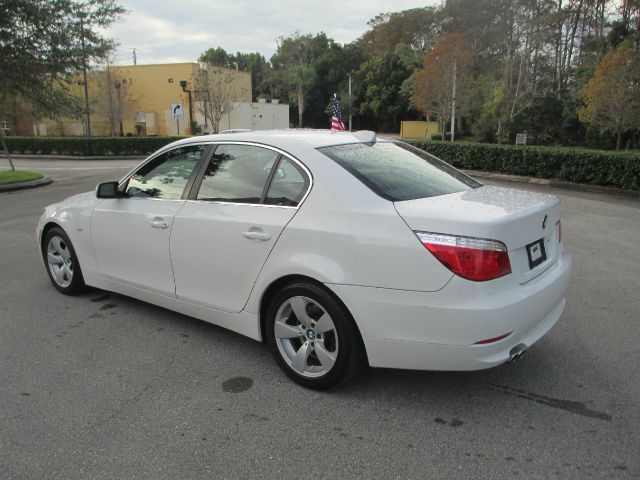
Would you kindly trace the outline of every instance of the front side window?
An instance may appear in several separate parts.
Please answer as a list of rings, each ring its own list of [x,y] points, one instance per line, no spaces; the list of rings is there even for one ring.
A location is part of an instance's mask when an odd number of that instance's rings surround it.
[[[128,197],[138,197],[174,200],[181,199],[186,185],[195,167],[207,148],[207,145],[196,145],[176,148],[162,154],[143,166],[130,177],[126,187],[125,192]]]
[[[272,150],[260,147],[248,145],[220,145],[215,151],[207,166],[206,170],[196,197],[199,200],[257,204],[261,203],[263,192],[271,170],[280,154]]]
[[[444,195],[479,187],[481,184],[443,161],[423,151],[404,143],[377,142],[373,144],[369,143],[347,144],[321,148],[317,149],[342,166],[378,195],[392,202]]]

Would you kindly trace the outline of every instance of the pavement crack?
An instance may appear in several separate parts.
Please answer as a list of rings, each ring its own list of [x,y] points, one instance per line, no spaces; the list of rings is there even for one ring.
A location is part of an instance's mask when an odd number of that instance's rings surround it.
[[[504,394],[514,396],[535,402],[544,405],[556,408],[587,417],[608,421],[612,421],[612,418],[609,414],[588,408],[582,402],[559,399],[521,390],[516,388],[494,384],[485,384],[485,388],[487,388]]]

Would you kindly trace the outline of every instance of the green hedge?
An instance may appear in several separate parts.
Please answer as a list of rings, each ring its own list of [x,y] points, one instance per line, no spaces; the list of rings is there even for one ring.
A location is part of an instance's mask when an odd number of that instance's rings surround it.
[[[631,190],[640,190],[640,153],[623,153],[565,148],[537,147],[522,147],[463,142],[457,143],[435,141],[415,142],[410,143],[444,160],[458,168],[494,172],[533,177],[556,179],[571,182],[616,187]]]
[[[164,137],[96,137],[92,138],[78,137],[6,137],[8,147],[12,153],[35,154],[78,155],[89,156],[128,155],[144,155],[152,153],[158,149],[174,141],[185,137],[171,136]]]

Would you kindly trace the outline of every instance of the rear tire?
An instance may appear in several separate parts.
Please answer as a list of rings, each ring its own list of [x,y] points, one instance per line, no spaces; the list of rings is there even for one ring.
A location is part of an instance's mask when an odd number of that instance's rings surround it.
[[[63,294],[70,295],[76,295],[82,292],[86,288],[77,256],[72,244],[64,230],[58,227],[53,227],[47,231],[42,243],[42,255],[48,275],[54,287]]]
[[[352,378],[366,366],[366,358],[360,334],[350,314],[341,302],[321,286],[306,282],[296,282],[285,287],[273,297],[267,310],[266,323],[266,338],[273,355],[280,367],[292,380],[305,387],[318,390],[326,389]]]

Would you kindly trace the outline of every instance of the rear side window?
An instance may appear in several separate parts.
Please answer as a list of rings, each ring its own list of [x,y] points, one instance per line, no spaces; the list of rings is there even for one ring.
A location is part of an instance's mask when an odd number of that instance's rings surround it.
[[[280,154],[275,151],[259,147],[244,145],[220,145],[215,151],[207,167],[197,195],[198,200],[259,204],[271,170]]]
[[[364,143],[341,145],[319,148],[318,150],[332,159],[355,176],[379,196],[391,201],[400,201],[444,195],[479,187],[481,184],[448,164],[421,150],[406,144],[381,142],[383,143]]]
[[[283,156],[279,163],[270,185],[265,201],[268,205],[291,206],[297,206],[304,195],[308,187],[308,181],[306,175],[304,175],[301,168]]]

